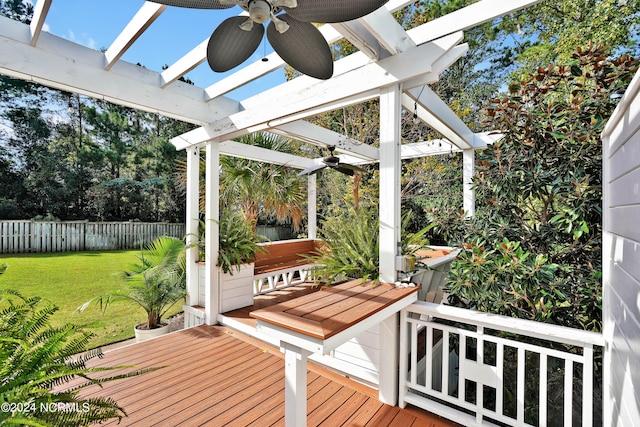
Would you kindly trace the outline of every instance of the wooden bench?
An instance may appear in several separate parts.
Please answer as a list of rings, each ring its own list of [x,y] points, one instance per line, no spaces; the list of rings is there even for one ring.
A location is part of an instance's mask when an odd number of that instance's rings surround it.
[[[313,265],[307,258],[315,253],[322,246],[322,241],[311,239],[295,239],[261,244],[266,251],[257,253],[254,263],[254,293],[258,294],[289,286],[304,281]]]

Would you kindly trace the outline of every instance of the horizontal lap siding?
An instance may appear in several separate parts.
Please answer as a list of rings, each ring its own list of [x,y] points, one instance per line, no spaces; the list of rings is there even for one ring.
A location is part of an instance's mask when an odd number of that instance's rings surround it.
[[[160,236],[165,235],[180,238],[184,237],[185,231],[185,224],[157,223],[118,222],[93,223],[82,221],[51,222],[25,220],[21,221],[13,220],[11,221],[0,221],[0,253],[20,253],[65,252],[131,249],[138,249]]]
[[[607,425],[633,425],[640,416],[640,335],[640,92],[640,72],[635,78],[603,133],[604,187],[603,278],[604,293],[603,310],[605,337],[607,341],[605,360],[605,411],[604,418]]]

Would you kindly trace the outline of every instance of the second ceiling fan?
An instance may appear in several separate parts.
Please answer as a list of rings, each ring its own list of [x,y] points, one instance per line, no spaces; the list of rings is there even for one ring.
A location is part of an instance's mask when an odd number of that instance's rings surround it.
[[[331,51],[326,41],[320,32],[312,23],[335,23],[353,20],[369,14],[384,5],[389,0],[150,0],[156,3],[172,6],[205,9],[223,9],[239,6],[249,13],[249,17],[237,16],[226,19],[215,29],[209,40],[207,50],[207,59],[210,66],[215,72],[224,72],[236,67],[249,58],[261,43],[265,30],[263,24],[270,20],[266,32],[270,44],[282,59],[299,72],[320,79],[329,79],[333,74],[333,61]]]
[[[323,158],[321,163],[314,165],[298,173],[298,176],[309,175],[317,173],[323,169],[329,168],[350,176],[354,176],[358,173],[364,172],[364,169],[357,166],[341,162],[339,157],[338,157],[333,154],[335,147],[327,147],[331,155]]]

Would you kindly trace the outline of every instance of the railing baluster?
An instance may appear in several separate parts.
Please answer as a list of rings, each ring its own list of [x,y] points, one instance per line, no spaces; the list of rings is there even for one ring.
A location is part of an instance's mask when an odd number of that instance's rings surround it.
[[[573,361],[569,360],[565,360],[564,385],[564,426],[572,426],[573,399]]]
[[[416,353],[413,349],[413,344],[415,340],[413,331],[416,327],[416,323],[409,323],[408,321],[409,313],[405,310],[400,311],[400,345],[399,352],[400,356],[399,365],[399,372],[401,376],[399,382],[398,404],[402,408],[406,407],[404,401],[408,388],[406,379],[407,365],[407,340],[411,341],[411,347],[410,358],[411,356],[410,367],[411,376],[410,385],[415,383],[415,363]],[[410,333],[410,337],[407,335]]]
[[[450,335],[449,331],[444,331],[443,334],[442,348],[441,379],[441,388],[443,395],[448,396],[448,388],[449,366],[449,347]]]
[[[417,349],[418,351],[417,342],[418,337],[417,330],[417,323],[411,323],[410,326],[411,361],[410,371],[411,373],[411,378],[410,380],[412,384],[417,384],[417,364],[418,354]]]
[[[460,333],[460,338],[458,372],[458,401],[464,402],[465,400],[466,384],[465,380],[466,376],[466,365],[467,367],[466,358],[467,358],[466,349],[467,336],[465,332],[461,330]]]
[[[517,421],[520,423],[524,423],[525,395],[525,351],[522,347],[518,347],[517,356]]]
[[[545,427],[547,424],[547,381],[547,363],[548,359],[547,354],[541,352],[540,357],[540,368],[539,376],[540,374],[539,399],[539,427]]]
[[[582,393],[583,397],[582,408],[582,423],[583,427],[591,427],[593,423],[593,416],[592,412],[593,404],[593,392],[592,392],[594,385],[593,380],[594,368],[593,345],[585,345],[583,352],[584,361],[583,366],[583,378]]]
[[[497,376],[496,401],[496,413],[501,416],[503,415],[503,409],[504,387],[504,345],[501,343],[497,343],[496,354],[496,366]]]
[[[429,389],[429,390],[433,390],[432,375],[433,359],[434,355],[433,348],[433,326],[429,325],[426,330],[427,337],[426,342],[426,355],[425,382],[425,387]]]
[[[484,387],[482,383],[476,381],[476,403],[477,407],[476,416],[476,421],[481,424],[483,418],[482,414],[484,403]],[[484,333],[484,329],[482,326],[478,326],[477,329],[476,354],[476,362],[479,366],[484,364],[484,341],[483,337]]]

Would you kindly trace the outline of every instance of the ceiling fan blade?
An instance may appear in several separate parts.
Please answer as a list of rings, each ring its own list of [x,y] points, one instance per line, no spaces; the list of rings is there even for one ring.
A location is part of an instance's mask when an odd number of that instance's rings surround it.
[[[286,12],[297,20],[308,22],[325,23],[332,23],[350,21],[366,15],[376,10],[389,1],[387,0],[298,0],[295,8],[283,7]]]
[[[357,172],[364,172],[364,170],[363,169],[353,165],[345,164],[339,164],[339,165],[333,168],[332,169],[336,170],[342,173],[347,175],[352,176]]]
[[[322,164],[318,164],[310,167],[298,173],[298,176],[309,175],[317,172],[327,167],[326,165]]]
[[[229,5],[227,4],[221,4],[219,0],[149,0],[152,2],[170,6],[182,7],[187,8],[210,9],[224,9],[229,8],[234,6],[234,4]]]
[[[207,48],[207,56],[208,62],[212,70],[218,72],[225,72],[239,65],[250,57],[260,44],[264,33],[264,27],[260,24],[255,24],[250,31],[245,31],[239,27],[246,21],[248,17],[236,16],[227,19],[220,24],[213,33],[209,40]]]
[[[320,79],[329,79],[333,74],[333,60],[329,46],[319,30],[311,23],[297,20],[286,14],[281,14],[276,17],[287,23],[290,27],[283,33],[278,32],[272,20],[267,29],[267,36],[271,45],[284,61],[303,74]]]

